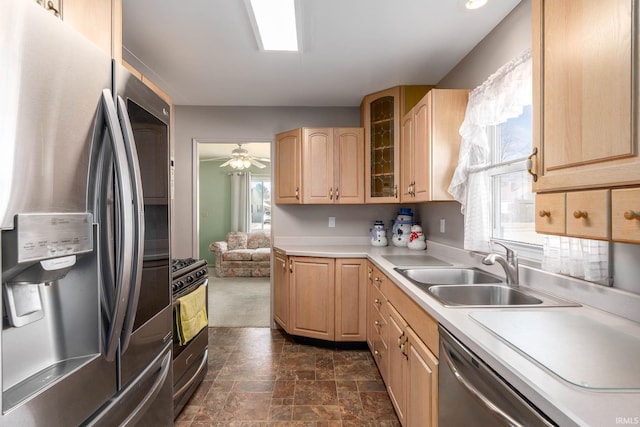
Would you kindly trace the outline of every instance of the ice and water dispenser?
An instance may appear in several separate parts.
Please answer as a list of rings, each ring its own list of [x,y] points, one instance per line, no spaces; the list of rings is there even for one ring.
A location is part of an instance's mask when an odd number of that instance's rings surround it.
[[[14,216],[14,229],[2,229],[0,236],[2,259],[3,324],[2,331],[2,372],[3,410],[20,403],[49,383],[54,382],[100,352],[100,296],[97,275],[97,251],[94,247],[95,231],[92,214],[88,213],[47,214],[21,214]]]

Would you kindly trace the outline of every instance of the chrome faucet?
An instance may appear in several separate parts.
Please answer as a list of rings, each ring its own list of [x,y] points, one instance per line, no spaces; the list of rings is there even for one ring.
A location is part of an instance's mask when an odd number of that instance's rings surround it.
[[[506,251],[506,258],[498,253],[493,252],[487,255],[482,261],[483,264],[488,265],[494,265],[496,261],[502,266],[505,272],[507,285],[518,286],[519,282],[518,267],[518,258],[516,252],[504,245],[498,242],[491,242],[492,244],[496,244],[503,247]]]

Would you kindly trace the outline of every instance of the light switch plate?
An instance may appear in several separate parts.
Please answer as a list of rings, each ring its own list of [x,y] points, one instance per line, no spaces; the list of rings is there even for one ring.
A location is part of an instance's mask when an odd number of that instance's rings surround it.
[[[328,222],[328,227],[333,228],[335,228],[335,222],[336,218],[334,217],[329,217]]]

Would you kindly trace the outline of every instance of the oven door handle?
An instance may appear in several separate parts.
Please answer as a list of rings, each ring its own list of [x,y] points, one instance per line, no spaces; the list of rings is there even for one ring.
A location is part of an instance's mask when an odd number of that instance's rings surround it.
[[[205,288],[208,284],[208,278],[209,277],[205,278],[203,282],[192,288],[183,289],[183,290],[177,293],[173,296],[173,307],[175,307],[180,304],[178,298],[193,292],[200,288],[200,287],[205,286]]]
[[[208,359],[208,348],[205,348],[204,354],[202,359],[198,368],[192,377],[178,390],[174,392],[173,397],[174,401],[186,391],[197,379],[199,375],[200,375],[207,365]]]
[[[505,421],[509,426],[516,427],[525,427],[513,418],[493,402],[469,382],[460,372],[450,356],[449,351],[455,352],[454,348],[449,347],[445,341],[441,339],[441,350],[440,354],[444,357],[446,363],[452,373],[459,384],[478,400],[489,410]]]
[[[144,203],[141,174],[132,127],[124,100],[118,95],[117,100],[117,112],[124,140],[124,145],[126,152],[128,165],[132,175],[131,182],[134,211],[133,231],[136,241],[131,260],[130,290],[127,309],[125,317],[121,339],[121,352],[125,353],[129,345],[133,331],[135,316],[137,310],[141,285],[143,265],[144,243]]]

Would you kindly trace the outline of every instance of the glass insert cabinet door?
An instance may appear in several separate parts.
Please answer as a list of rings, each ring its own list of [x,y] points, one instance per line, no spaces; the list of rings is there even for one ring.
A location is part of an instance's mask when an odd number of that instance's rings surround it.
[[[399,88],[394,88],[365,97],[363,108],[363,124],[365,129],[366,153],[366,201],[381,203],[388,202],[395,203],[399,202],[399,128],[398,121],[400,116],[399,111]]]

